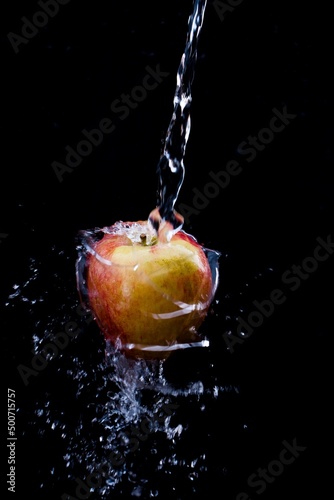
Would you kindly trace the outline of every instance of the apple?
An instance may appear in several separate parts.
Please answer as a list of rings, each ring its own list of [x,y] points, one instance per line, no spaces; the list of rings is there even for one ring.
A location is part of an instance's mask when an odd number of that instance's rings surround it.
[[[128,356],[138,358],[167,358],[173,348],[200,340],[197,330],[205,318],[213,298],[217,284],[216,275],[211,272],[210,264],[205,251],[195,238],[182,230],[171,231],[167,226],[157,234],[150,221],[126,222],[119,221],[110,227],[102,228],[103,239],[86,238],[85,247],[85,293],[91,310],[100,329],[111,342]],[[211,251],[218,257],[218,252]]]

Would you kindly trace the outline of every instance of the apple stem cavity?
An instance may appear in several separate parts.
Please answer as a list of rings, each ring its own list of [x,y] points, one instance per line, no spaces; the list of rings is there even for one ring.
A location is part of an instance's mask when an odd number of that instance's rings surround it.
[[[146,246],[151,246],[155,245],[158,241],[158,238],[154,236],[153,236],[148,237],[148,235],[144,233],[141,233],[140,235],[141,245]]]

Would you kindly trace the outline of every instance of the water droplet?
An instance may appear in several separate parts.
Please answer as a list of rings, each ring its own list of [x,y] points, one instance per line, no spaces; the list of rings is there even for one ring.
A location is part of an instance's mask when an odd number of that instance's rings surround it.
[[[138,486],[136,488],[135,487],[131,493],[132,496],[137,497],[141,497],[142,495],[142,487]]]

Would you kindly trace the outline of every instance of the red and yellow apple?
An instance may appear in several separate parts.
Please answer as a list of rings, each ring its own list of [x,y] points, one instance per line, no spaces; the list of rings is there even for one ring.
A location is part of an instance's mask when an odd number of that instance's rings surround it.
[[[86,287],[89,304],[102,333],[129,356],[147,358],[166,358],[170,351],[166,350],[166,346],[192,342],[198,339],[197,330],[203,321],[213,298],[215,288],[209,262],[204,250],[192,236],[181,230],[175,232],[168,238],[158,238],[148,221],[120,222],[103,230],[104,234],[102,240],[89,242],[86,260]]]

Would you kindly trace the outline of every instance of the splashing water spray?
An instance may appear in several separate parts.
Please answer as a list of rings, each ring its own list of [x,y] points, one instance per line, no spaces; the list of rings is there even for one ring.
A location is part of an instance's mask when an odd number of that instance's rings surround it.
[[[115,347],[130,357],[150,359],[165,359],[173,350],[208,346],[208,341],[201,338],[197,330],[204,320],[214,296],[218,282],[218,264],[219,252],[201,247],[195,238],[182,230],[183,218],[174,208],[184,177],[184,157],[190,130],[190,110],[192,99],[191,90],[197,57],[197,46],[206,7],[206,0],[195,0],[192,14],[189,18],[186,44],[177,73],[177,80],[173,113],[166,135],[163,152],[158,163],[158,196],[157,205],[146,221],[128,222],[118,221],[111,226],[80,232],[79,254],[76,267],[77,283],[81,300],[92,313],[104,336]]]

